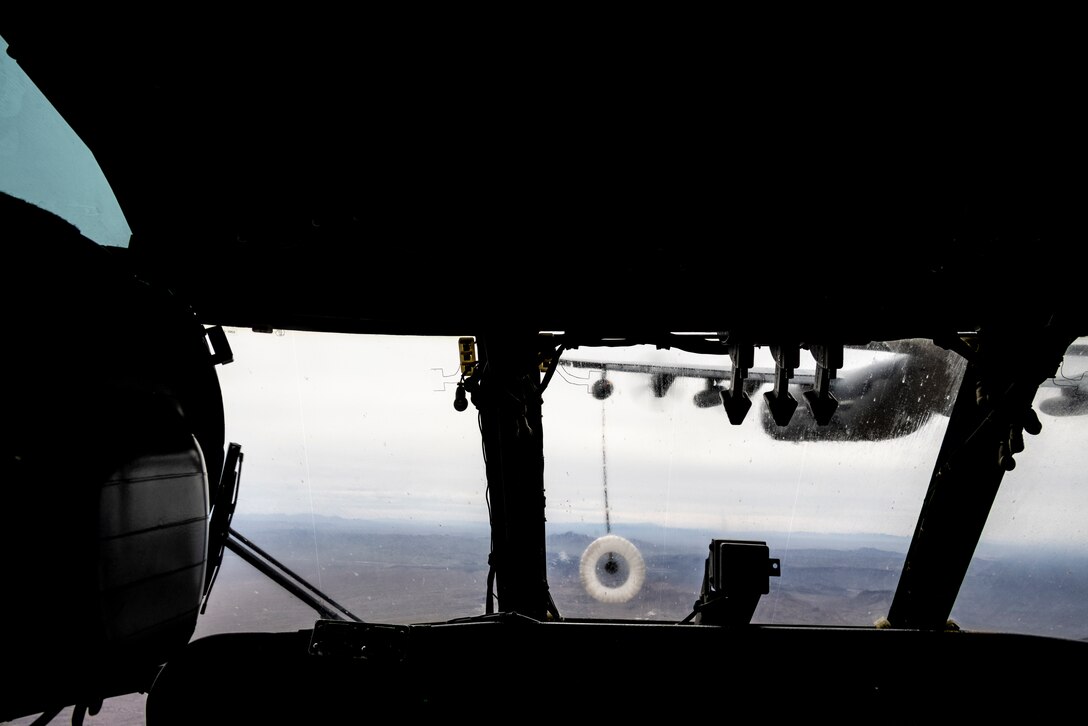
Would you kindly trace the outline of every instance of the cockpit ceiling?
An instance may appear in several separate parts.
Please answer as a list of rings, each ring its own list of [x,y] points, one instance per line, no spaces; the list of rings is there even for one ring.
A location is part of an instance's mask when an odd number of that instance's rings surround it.
[[[990,99],[976,82],[970,96],[950,94],[932,109],[870,97],[865,116],[850,86],[807,90],[802,78],[777,94],[747,83],[737,94],[713,94],[721,79],[704,65],[652,67],[634,58],[609,72],[598,54],[536,56],[512,44],[485,50],[433,27],[372,25],[343,35],[303,24],[270,29],[185,19],[136,32],[96,15],[60,26],[12,21],[2,30],[11,54],[91,148],[112,186],[134,234],[125,255],[134,267],[182,294],[207,321],[241,326],[456,335],[516,324],[539,330],[589,330],[608,335],[664,330],[739,331],[753,339],[881,339],[931,337],[1050,314],[1073,300],[1063,253],[1080,245],[1077,195],[1047,172],[1063,155],[1048,153],[1060,136],[1052,126],[1023,152],[997,125],[958,113]]]

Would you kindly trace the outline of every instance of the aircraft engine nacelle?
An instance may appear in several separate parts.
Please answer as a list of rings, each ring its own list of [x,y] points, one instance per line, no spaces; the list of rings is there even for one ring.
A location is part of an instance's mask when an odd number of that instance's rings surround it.
[[[1046,415],[1057,417],[1070,416],[1088,415],[1088,392],[1083,388],[1079,386],[1066,385],[1059,388],[1059,394],[1042,400],[1039,404],[1039,410]]]
[[[875,361],[868,365],[842,371],[830,383],[830,392],[839,403],[828,425],[818,425],[806,407],[800,405],[786,426],[778,426],[767,406],[763,406],[762,423],[765,432],[774,439],[791,441],[812,440],[885,440],[910,434],[925,425],[934,413],[946,413],[950,403],[951,367],[950,362],[955,354],[923,341],[901,343],[896,355]]]
[[[677,376],[675,374],[667,372],[656,371],[650,374],[650,386],[653,396],[660,399],[666,395]]]

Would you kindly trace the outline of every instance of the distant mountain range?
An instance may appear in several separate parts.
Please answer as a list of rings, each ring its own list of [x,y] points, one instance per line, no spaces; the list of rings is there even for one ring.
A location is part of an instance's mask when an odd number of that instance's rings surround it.
[[[646,582],[636,596],[626,603],[599,603],[586,593],[579,575],[580,556],[605,528],[548,523],[546,548],[549,589],[564,617],[678,621],[689,614],[699,594],[709,541],[716,537],[767,542],[771,557],[781,560],[781,577],[770,578],[770,592],[761,599],[752,622],[867,626],[888,613],[910,541],[903,537],[806,533],[724,533],[667,529],[650,525],[616,525],[611,530],[636,545],[646,563]],[[430,622],[482,614],[487,590],[490,531],[485,522],[445,524],[300,515],[250,516],[236,516],[233,527],[366,620],[397,623]],[[964,629],[1000,630],[1079,639],[1087,638],[1088,557],[1052,557],[1040,550],[989,547],[977,552],[951,616]],[[236,557],[223,565],[203,631],[246,629],[255,617],[260,627],[302,628],[315,614]]]
[[[666,551],[705,551],[712,539],[725,538],[766,542],[772,550],[821,548],[832,549],[848,549],[871,548],[906,553],[909,543],[908,537],[872,533],[864,534],[849,534],[798,532],[789,533],[764,531],[717,532],[701,529],[682,529],[646,523],[626,523],[613,526],[610,531],[642,546],[654,547]],[[251,514],[237,513],[233,526],[240,531],[250,524],[263,528],[290,527],[312,528],[316,525],[322,530],[343,529],[360,532],[377,532],[414,534],[429,533],[490,536],[489,522],[442,522],[396,519],[354,519],[318,514]],[[607,533],[604,524],[564,523],[549,520],[546,524],[548,548],[556,546],[570,536],[578,536],[585,544]]]

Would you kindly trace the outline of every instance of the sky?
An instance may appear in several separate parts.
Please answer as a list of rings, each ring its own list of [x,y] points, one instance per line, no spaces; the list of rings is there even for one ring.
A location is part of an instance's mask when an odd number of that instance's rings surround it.
[[[760,428],[760,396],[741,426],[730,425],[722,408],[696,409],[691,397],[705,385],[698,379],[678,379],[665,397],[654,398],[645,374],[609,373],[616,392],[602,403],[588,393],[597,372],[562,368],[545,391],[543,411],[546,517],[552,530],[568,526],[601,534],[645,523],[733,536],[752,531],[868,533],[908,537],[913,531],[947,421],[938,414],[914,433],[884,442],[794,442],[773,440]],[[281,513],[331,515],[355,518],[487,524],[486,482],[475,407],[459,413],[453,407],[458,362],[456,338],[381,337],[282,332],[268,334],[230,328],[228,335],[236,361],[219,368],[226,406],[228,440],[242,444],[245,457],[238,515]],[[1044,435],[1030,437],[997,500],[987,535],[1001,541],[1042,540],[1088,547],[1088,533],[1078,513],[1088,510],[1088,487],[1069,486],[1069,479],[1088,469],[1083,446],[1088,417],[1043,418]],[[642,349],[579,349],[578,354],[625,355],[628,359],[679,360],[680,352]],[[847,351],[846,369],[888,354],[871,351]],[[757,365],[769,364],[769,354],[758,350]]]

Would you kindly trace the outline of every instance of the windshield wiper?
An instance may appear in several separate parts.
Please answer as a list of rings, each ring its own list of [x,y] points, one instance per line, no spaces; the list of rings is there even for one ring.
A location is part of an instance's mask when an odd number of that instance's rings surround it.
[[[351,620],[357,622],[363,621],[249,540],[230,527],[236,506],[240,484],[243,456],[241,445],[231,442],[228,448],[220,481],[210,515],[209,532],[209,547],[212,552],[209,558],[200,613],[204,614],[222,562],[224,549],[229,549],[328,620]]]
[[[357,622],[363,621],[306,580],[289,569],[255,544],[231,528],[225,543],[226,547],[267,576],[290,593],[319,613],[324,619],[335,620],[351,620]]]

